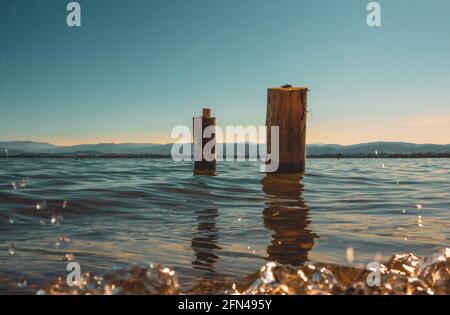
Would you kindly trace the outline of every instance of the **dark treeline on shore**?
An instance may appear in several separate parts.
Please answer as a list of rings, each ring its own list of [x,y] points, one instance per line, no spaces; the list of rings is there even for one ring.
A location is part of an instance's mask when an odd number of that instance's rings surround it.
[[[81,155],[59,154],[47,154],[43,153],[39,154],[31,153],[23,153],[25,154],[5,155],[0,155],[0,158],[23,158],[21,159],[30,158],[49,158],[72,159],[94,159],[98,158],[111,159],[153,159],[172,158],[171,155],[161,154],[85,154]],[[393,158],[450,158],[450,152],[446,153],[390,153],[368,154],[332,154],[308,155],[307,158],[326,159],[341,159],[339,158],[359,159],[372,158],[370,159]],[[245,159],[249,159],[247,155]]]
[[[313,155],[309,155],[308,158],[352,158],[356,159],[361,158],[371,158],[375,159],[386,158],[450,158],[450,152],[446,153],[394,153],[364,154],[331,154]]]
[[[47,158],[70,159],[83,159],[92,158],[90,159],[97,158],[128,158],[133,159],[146,158],[150,159],[171,158],[171,155],[157,154],[81,154],[77,155],[65,154],[47,154],[43,153],[41,154],[27,153],[22,154],[18,154],[5,156],[6,155],[0,155],[0,157],[5,158]]]

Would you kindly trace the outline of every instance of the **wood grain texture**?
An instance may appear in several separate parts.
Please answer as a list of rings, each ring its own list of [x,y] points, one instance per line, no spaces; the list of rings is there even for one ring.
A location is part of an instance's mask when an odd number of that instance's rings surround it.
[[[266,126],[268,127],[267,136],[267,144],[268,152],[271,153],[271,126],[279,126],[279,159],[280,163],[278,173],[300,173],[305,171],[306,153],[306,132],[307,110],[307,97],[308,89],[304,87],[289,87],[287,88],[272,88],[268,89],[267,112]]]

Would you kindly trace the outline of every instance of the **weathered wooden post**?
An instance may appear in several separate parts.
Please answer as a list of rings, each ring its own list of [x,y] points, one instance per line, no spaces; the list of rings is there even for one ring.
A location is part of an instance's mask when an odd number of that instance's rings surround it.
[[[307,98],[308,88],[304,87],[293,87],[288,84],[278,88],[268,88],[267,113],[266,123],[267,129],[267,152],[271,153],[272,144],[271,143],[271,126],[279,126],[279,165],[277,173],[302,173],[305,171],[306,151],[306,131],[307,109]]]
[[[212,176],[216,175],[216,159],[215,154],[216,150],[215,135],[215,127],[216,121],[215,117],[211,117],[209,108],[203,108],[202,117],[193,117],[194,133],[194,140],[193,138],[194,146],[194,175],[207,175]],[[205,156],[205,147],[208,146],[206,151],[211,153],[211,156]],[[205,137],[204,134],[206,129],[208,129],[209,136]]]

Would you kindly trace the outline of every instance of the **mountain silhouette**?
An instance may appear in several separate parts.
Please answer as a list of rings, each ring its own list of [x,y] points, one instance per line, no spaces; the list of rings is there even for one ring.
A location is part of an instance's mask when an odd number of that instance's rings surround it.
[[[80,155],[89,154],[93,155],[110,154],[140,154],[171,155],[172,144],[132,143],[112,144],[114,143],[84,144],[72,146],[58,146],[48,143],[43,142],[21,141],[12,141],[10,142],[0,142],[0,156],[10,155],[21,154],[37,154],[60,155]],[[450,153],[450,144],[445,145],[433,144],[417,144],[401,142],[372,142],[352,145],[322,144],[313,144],[307,145],[307,154],[311,156],[331,155],[380,154],[403,154],[426,153]],[[245,152],[249,153],[249,149],[257,150],[257,144],[253,143],[245,143]],[[227,152],[225,144],[218,144],[219,148],[218,153],[223,152]],[[265,146],[261,144],[261,152],[264,152]],[[234,144],[235,154],[237,154],[237,145]]]

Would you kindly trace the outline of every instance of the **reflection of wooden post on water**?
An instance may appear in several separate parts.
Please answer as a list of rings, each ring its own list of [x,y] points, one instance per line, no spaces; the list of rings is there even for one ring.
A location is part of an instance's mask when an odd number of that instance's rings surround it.
[[[201,209],[195,212],[196,213],[198,225],[191,242],[191,246],[194,252],[195,259],[192,263],[193,267],[196,269],[215,271],[215,266],[219,258],[216,253],[222,249],[218,244],[219,240],[219,231],[216,225],[216,221],[219,216],[217,207],[210,207],[205,209]]]
[[[279,167],[277,173],[301,173],[305,171],[306,151],[306,129],[307,107],[307,98],[308,88],[302,87],[293,87],[289,85],[285,85],[280,88],[272,88],[268,89],[267,111],[266,127],[267,125],[267,152],[271,154],[271,126],[279,126]]]
[[[204,108],[202,117],[196,117],[193,119],[194,131],[194,161],[195,159],[194,174],[197,175],[208,175],[212,176],[216,174],[215,141],[215,128],[216,120],[214,117],[210,117],[210,108]],[[205,156],[205,146],[207,152],[211,152],[212,156]],[[204,133],[209,130],[209,135],[205,136]]]
[[[266,196],[266,206],[263,211],[264,225],[267,229],[273,231],[271,244],[267,248],[268,260],[284,264],[289,264],[295,266],[302,266],[308,259],[308,253],[314,246],[315,240],[319,236],[310,230],[310,209],[305,203],[303,196],[302,174],[269,174],[262,179],[262,189]]]

